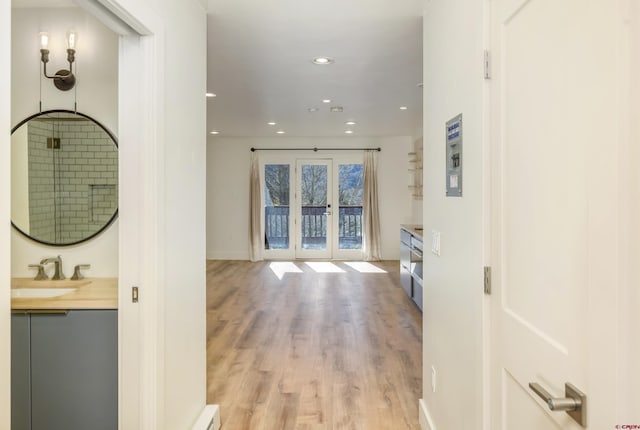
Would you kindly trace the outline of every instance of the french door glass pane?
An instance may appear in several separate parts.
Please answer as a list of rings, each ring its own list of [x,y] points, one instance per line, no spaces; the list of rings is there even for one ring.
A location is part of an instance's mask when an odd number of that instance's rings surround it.
[[[354,249],[362,249],[362,218],[363,174],[363,164],[341,164],[339,167],[339,179],[338,183],[339,201],[338,238],[339,249],[343,250]]]
[[[287,164],[266,164],[264,173],[265,181],[265,187],[264,191],[265,201],[265,212],[264,216],[265,224],[265,249],[290,249],[289,229],[290,211],[290,166]]]
[[[327,250],[327,179],[328,171],[326,165],[319,165],[303,164],[301,167],[301,207],[302,211],[301,216],[301,248],[305,250]]]

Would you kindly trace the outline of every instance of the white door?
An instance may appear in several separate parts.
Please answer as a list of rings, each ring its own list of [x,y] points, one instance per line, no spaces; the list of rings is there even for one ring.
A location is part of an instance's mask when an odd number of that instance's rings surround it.
[[[536,382],[555,397],[565,397],[565,383],[571,383],[587,395],[587,428],[597,429],[616,428],[615,397],[616,370],[615,349],[616,320],[610,298],[615,295],[615,273],[614,248],[619,234],[615,226],[615,217],[618,210],[616,160],[615,153],[620,144],[617,96],[621,93],[621,83],[616,77],[621,60],[614,55],[618,36],[614,0],[492,0],[492,77],[491,84],[492,116],[492,217],[491,254],[493,269],[491,376],[492,430],[514,430],[578,429],[583,428],[565,412],[552,411],[528,385]]]
[[[296,234],[297,238],[296,251],[296,258],[328,259],[332,257],[333,220],[332,177],[332,160],[297,160],[296,177]]]

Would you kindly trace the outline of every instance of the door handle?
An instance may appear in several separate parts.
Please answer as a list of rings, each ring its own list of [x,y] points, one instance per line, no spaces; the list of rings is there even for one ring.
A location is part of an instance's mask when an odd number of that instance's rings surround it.
[[[586,428],[586,395],[583,393],[570,383],[565,383],[565,398],[555,398],[538,383],[529,383],[529,387],[541,398],[545,401],[550,410],[555,411],[564,411],[572,417],[577,422],[582,426]]]
[[[328,216],[332,215],[332,212],[328,211],[329,212],[324,212],[323,215]]]

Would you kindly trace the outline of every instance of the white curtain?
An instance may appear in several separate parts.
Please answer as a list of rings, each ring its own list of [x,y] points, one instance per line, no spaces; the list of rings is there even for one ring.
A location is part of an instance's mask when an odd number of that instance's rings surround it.
[[[250,181],[250,251],[249,253],[251,261],[259,261],[263,260],[262,250],[263,244],[261,233],[261,204],[260,181],[260,173],[259,162],[257,152],[251,152]]]
[[[367,151],[364,153],[363,176],[363,246],[364,259],[368,261],[378,261],[381,259],[380,246],[380,225],[378,205],[377,174],[377,151]]]

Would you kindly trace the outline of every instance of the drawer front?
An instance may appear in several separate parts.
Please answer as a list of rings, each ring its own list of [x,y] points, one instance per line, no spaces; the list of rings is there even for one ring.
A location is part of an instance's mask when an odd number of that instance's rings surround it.
[[[413,294],[412,298],[421,311],[422,311],[423,307],[423,287],[420,283],[414,282],[413,287]]]
[[[410,269],[411,257],[411,250],[408,245],[401,244],[400,247],[400,261],[401,267],[403,267],[407,269]]]
[[[421,251],[423,250],[423,243],[421,239],[411,236],[411,245],[412,247]]]
[[[408,297],[412,297],[413,292],[412,290],[413,280],[412,276],[410,272],[407,268],[401,266],[400,271],[400,278],[401,284],[406,293],[407,293]]]
[[[400,238],[401,242],[407,245],[411,246],[411,242],[412,236],[410,233],[403,229],[401,229],[400,232]]]

